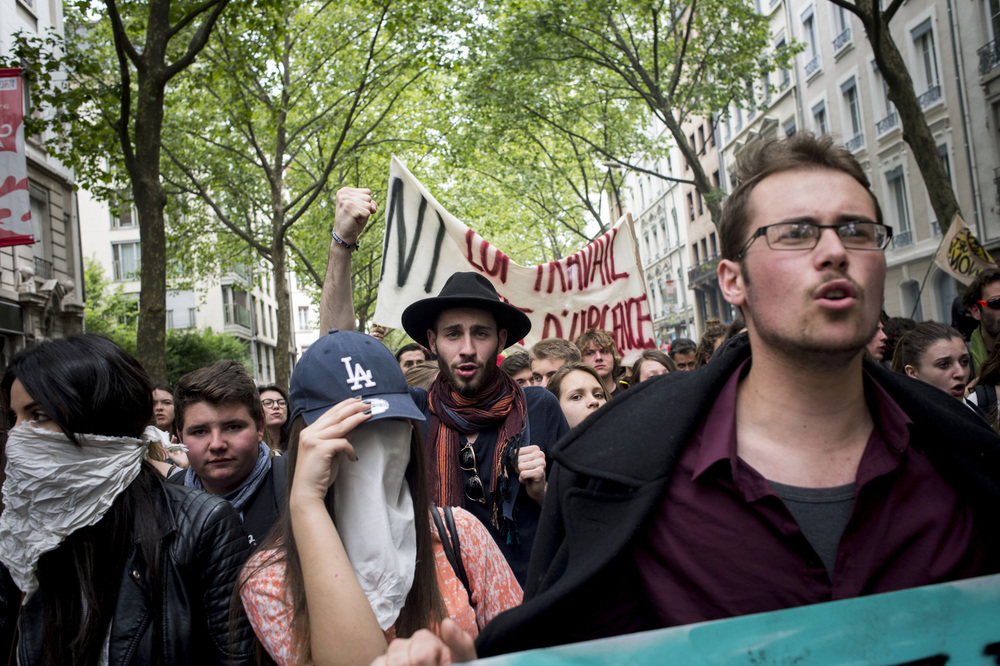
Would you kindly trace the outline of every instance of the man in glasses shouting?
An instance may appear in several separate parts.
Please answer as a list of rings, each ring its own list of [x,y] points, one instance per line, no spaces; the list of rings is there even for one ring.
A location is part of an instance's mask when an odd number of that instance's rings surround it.
[[[963,304],[980,324],[972,333],[969,346],[972,359],[972,371],[973,377],[977,376],[980,366],[995,350],[997,341],[1000,336],[1000,269],[993,268],[980,272],[968,288],[963,298]]]
[[[499,352],[523,338],[530,330],[530,320],[522,311],[502,301],[488,279],[476,272],[452,274],[437,296],[412,303],[402,314],[403,328],[417,343],[437,354],[441,374],[428,391],[411,387],[411,397],[426,416],[424,436],[432,499],[438,506],[461,506],[475,515],[490,531],[523,587],[546,486],[545,475],[546,451],[569,430],[556,396],[539,387],[521,387],[497,366],[496,359]],[[354,318],[350,279],[350,251],[362,229],[377,208],[367,189],[343,188],[337,193],[337,206],[326,277],[321,300],[321,328],[352,329]]]
[[[780,609],[994,573],[1000,564],[1000,439],[961,403],[943,398],[937,389],[863,361],[863,350],[878,326],[886,268],[884,250],[891,236],[864,171],[851,154],[828,137],[800,134],[782,141],[762,141],[745,149],[737,165],[739,184],[726,202],[719,227],[722,253],[717,277],[726,299],[741,310],[748,326],[697,373],[674,373],[628,390],[552,450],[549,484],[522,605],[496,618],[476,640],[480,656]]]

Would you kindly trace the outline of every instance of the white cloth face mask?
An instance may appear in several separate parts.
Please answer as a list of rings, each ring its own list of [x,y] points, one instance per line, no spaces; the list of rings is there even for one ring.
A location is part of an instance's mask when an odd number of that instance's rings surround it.
[[[356,575],[383,631],[393,626],[415,579],[416,541],[413,503],[405,472],[410,459],[412,427],[408,421],[383,419],[359,427],[349,437],[359,460],[352,462],[342,455],[337,478],[333,484],[334,500],[334,522]]]
[[[29,422],[13,427],[8,433],[6,479],[3,485],[4,510],[0,518],[0,562],[6,565],[13,579],[28,599],[38,587],[37,564],[42,555],[57,548],[68,536],[80,529],[97,523],[107,512],[117,497],[139,474],[149,441],[158,438],[148,426],[141,439],[77,434],[81,447],[74,444],[64,433],[41,428]]]

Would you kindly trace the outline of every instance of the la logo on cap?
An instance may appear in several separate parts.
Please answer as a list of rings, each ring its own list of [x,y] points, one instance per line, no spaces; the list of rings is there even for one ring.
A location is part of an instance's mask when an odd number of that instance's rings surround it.
[[[356,363],[352,371],[351,363],[352,357],[344,357],[340,359],[344,363],[348,376],[347,382],[350,386],[352,391],[358,391],[362,389],[362,383],[364,383],[364,387],[370,388],[376,386],[376,382],[372,381],[372,374],[370,370],[365,370],[360,363]]]

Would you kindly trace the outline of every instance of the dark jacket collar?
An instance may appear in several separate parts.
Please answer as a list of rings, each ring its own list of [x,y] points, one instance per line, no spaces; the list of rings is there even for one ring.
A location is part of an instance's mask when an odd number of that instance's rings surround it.
[[[722,387],[743,361],[750,356],[750,342],[744,332],[727,342],[713,357],[710,363],[697,371],[671,373],[653,378],[627,390],[592,415],[556,445],[551,456],[557,463],[577,473],[633,487],[660,480],[669,475],[683,446],[688,442]],[[939,389],[866,361],[864,368],[913,421],[912,432],[915,442],[924,447],[935,462],[945,464],[944,475],[954,470],[956,465],[974,474],[1000,497],[1000,437],[984,422],[958,400],[945,399]],[[660,442],[659,446],[642,445],[646,442]]]
[[[152,501],[155,505],[156,514],[161,517],[160,524],[160,536],[161,540],[167,536],[176,532],[177,528],[176,519],[173,512],[170,507],[171,500],[166,486],[167,480],[161,478],[159,472],[154,470],[154,473],[159,482],[152,496]],[[133,544],[137,544],[140,540],[141,536],[141,532],[137,528],[136,522],[133,522],[131,538]]]

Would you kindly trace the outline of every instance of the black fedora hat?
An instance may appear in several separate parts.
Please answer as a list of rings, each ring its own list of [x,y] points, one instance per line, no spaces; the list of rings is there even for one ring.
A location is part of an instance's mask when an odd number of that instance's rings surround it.
[[[434,328],[438,317],[445,310],[456,308],[472,308],[485,310],[493,315],[497,323],[498,331],[502,329],[508,331],[504,349],[516,343],[529,333],[531,328],[530,319],[519,309],[502,301],[491,282],[484,276],[475,272],[458,272],[449,277],[438,296],[424,299],[414,302],[403,311],[401,318],[403,328],[407,334],[424,347],[429,347],[426,332]]]

